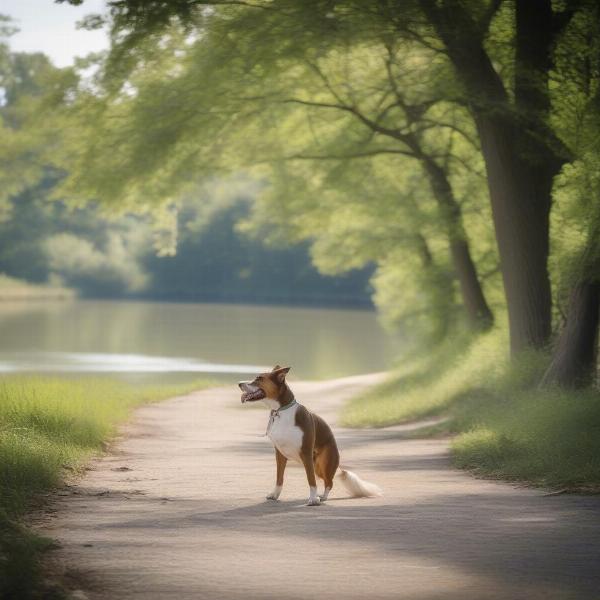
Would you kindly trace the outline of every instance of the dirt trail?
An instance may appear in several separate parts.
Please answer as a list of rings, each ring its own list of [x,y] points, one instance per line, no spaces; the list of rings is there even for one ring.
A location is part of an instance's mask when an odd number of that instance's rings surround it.
[[[347,499],[338,483],[329,502],[319,507],[303,507],[308,490],[302,470],[289,467],[281,501],[276,503],[264,500],[274,481],[274,452],[264,435],[267,410],[240,405],[238,392],[234,386],[203,391],[139,409],[112,454],[95,462],[84,480],[55,499],[56,514],[43,526],[43,532],[59,540],[61,547],[52,553],[53,567],[84,592],[75,596],[102,599],[291,599],[388,598],[414,600],[600,599],[600,501],[599,497],[545,496],[542,491],[516,488],[512,485],[478,480],[449,467],[447,441],[406,439],[410,426],[376,430],[347,430],[335,428],[344,464],[385,489],[383,499]],[[375,375],[319,383],[305,382],[291,384],[298,400],[333,423],[339,405],[356,390],[379,379]]]

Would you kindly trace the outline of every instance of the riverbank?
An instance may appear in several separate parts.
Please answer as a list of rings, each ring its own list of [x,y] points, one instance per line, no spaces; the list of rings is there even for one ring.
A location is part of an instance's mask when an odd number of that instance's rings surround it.
[[[469,345],[446,344],[426,356],[417,357],[392,374],[386,382],[352,399],[344,409],[342,415],[343,424],[354,427],[380,427],[409,422],[427,417],[444,417],[442,422],[433,427],[420,431],[420,435],[452,434],[451,455],[454,465],[468,470],[479,476],[513,480],[563,491],[600,492],[600,393],[596,390],[575,391],[536,388],[547,357],[533,354],[524,357],[516,364],[509,364],[507,355],[500,349],[508,346],[503,334],[497,331],[482,336]]]
[[[23,525],[22,520],[27,511],[43,502],[44,497],[66,479],[83,474],[85,466],[91,457],[101,452],[104,445],[114,434],[118,425],[128,418],[133,408],[142,404],[160,400],[205,386],[208,383],[196,382],[182,386],[134,386],[118,381],[91,378],[71,379],[24,377],[11,376],[0,378],[0,598],[13,598],[26,599],[39,593],[40,579],[39,562],[42,551],[52,545],[52,541],[34,534]]]
[[[64,287],[58,286],[34,284],[7,276],[0,273],[0,302],[39,300],[68,300],[76,298],[77,294],[74,290]]]

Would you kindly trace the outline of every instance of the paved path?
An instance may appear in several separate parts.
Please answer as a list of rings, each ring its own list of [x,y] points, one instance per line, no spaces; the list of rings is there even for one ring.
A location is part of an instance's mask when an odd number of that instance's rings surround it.
[[[95,462],[81,484],[62,493],[55,501],[56,513],[42,529],[60,541],[61,547],[53,552],[52,562],[68,583],[93,599],[280,599],[388,598],[414,600],[507,600],[600,599],[600,501],[599,497],[546,496],[540,491],[477,480],[448,466],[447,440],[406,440],[407,427],[357,431],[335,428],[344,464],[385,488],[385,497],[374,499],[347,499],[339,485],[325,506],[303,507],[307,488],[302,470],[289,468],[280,503],[263,500],[274,481],[274,454],[265,437],[267,410],[240,405],[238,391],[233,387],[212,389],[140,409],[113,454]],[[360,387],[373,383],[375,376],[292,385],[298,399],[333,423],[340,403]]]

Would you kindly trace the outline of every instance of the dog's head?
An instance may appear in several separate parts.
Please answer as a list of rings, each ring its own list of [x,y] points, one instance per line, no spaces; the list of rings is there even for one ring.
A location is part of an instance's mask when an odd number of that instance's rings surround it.
[[[265,399],[277,401],[281,398],[286,387],[285,378],[291,367],[281,367],[277,364],[271,371],[258,374],[253,380],[239,382],[239,386],[242,391],[241,402],[252,402]]]

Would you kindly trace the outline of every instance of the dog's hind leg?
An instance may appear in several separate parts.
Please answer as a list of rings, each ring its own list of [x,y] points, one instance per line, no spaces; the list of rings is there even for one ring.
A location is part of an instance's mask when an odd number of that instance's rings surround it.
[[[276,455],[276,463],[277,467],[276,484],[272,493],[267,496],[267,499],[272,500],[278,500],[282,490],[284,478],[284,473],[287,462],[287,458],[277,449],[275,449]]]
[[[321,450],[316,458],[315,464],[316,470],[319,475],[324,481],[324,491],[320,498],[323,501],[327,500],[329,494],[333,486],[333,480],[339,465],[339,453],[336,444],[329,444],[321,449]]]

